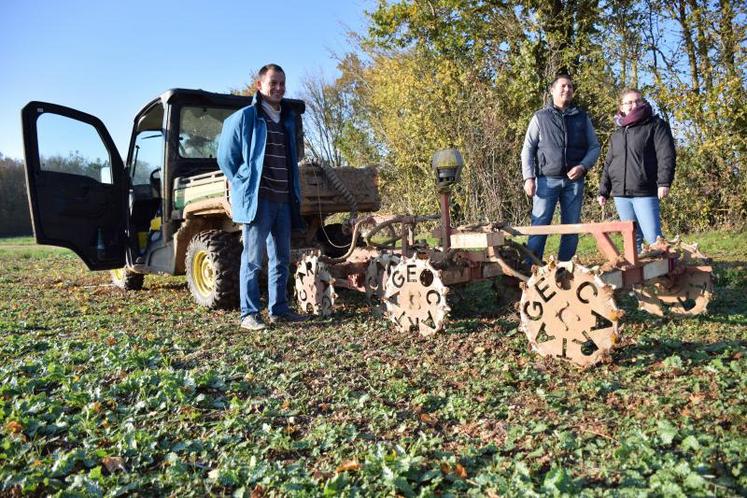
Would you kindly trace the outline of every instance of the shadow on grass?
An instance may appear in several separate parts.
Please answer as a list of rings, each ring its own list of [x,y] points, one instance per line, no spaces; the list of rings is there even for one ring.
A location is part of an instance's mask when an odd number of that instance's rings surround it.
[[[653,321],[667,322],[674,321],[704,321],[729,325],[747,325],[747,301],[744,296],[747,292],[746,287],[734,288],[718,286],[715,290],[706,314],[689,317],[659,317],[638,309],[637,300],[626,291],[616,293],[615,301],[618,306],[625,311],[624,322],[629,323],[649,324]]]
[[[518,313],[513,308],[520,298],[520,290],[509,285],[495,289],[491,281],[483,281],[460,286],[449,287],[448,304],[451,310],[445,332],[452,335],[467,334],[484,330],[498,328],[508,331],[517,327]],[[325,327],[344,321],[358,320],[365,316],[373,316],[375,311],[362,293],[342,288],[336,291],[338,295],[332,316],[324,318],[316,318],[308,325]],[[380,316],[381,321],[389,321],[385,316]]]
[[[688,361],[691,366],[699,366],[707,364],[715,357],[728,353],[734,354],[739,353],[743,355],[747,352],[747,340],[726,340],[713,342],[683,341],[673,338],[649,339],[641,340],[639,344],[622,348],[613,352],[613,362],[620,366],[648,366],[671,356],[676,355],[682,359]]]
[[[157,282],[149,281],[146,289],[153,290],[176,290],[187,289],[187,282]]]
[[[740,279],[738,288],[720,286],[716,288],[706,314],[689,317],[656,316],[637,309],[637,300],[627,293],[616,294],[616,302],[625,312],[624,323],[640,327],[661,329],[670,325],[683,326],[690,328],[712,324],[738,327],[747,325],[747,301],[744,297],[747,290]],[[650,365],[671,356],[676,355],[694,366],[708,364],[714,357],[729,353],[747,353],[747,340],[729,339],[714,342],[694,341],[684,341],[671,336],[654,338],[645,336],[640,339],[639,344],[618,349],[613,353],[614,363],[624,366],[640,365]],[[741,262],[734,265],[728,264],[720,266],[740,268]]]
[[[716,277],[719,288],[747,288],[747,262],[743,261],[731,261],[729,262],[718,262],[714,264],[714,273]]]
[[[481,318],[471,318],[453,319],[448,322],[443,333],[446,335],[466,335],[491,330],[500,329],[503,333],[507,333],[518,326],[518,321],[513,321],[503,318]]]
[[[705,319],[720,321],[719,318],[726,318],[733,319],[735,315],[741,315],[741,321],[738,323],[747,323],[747,300],[744,298],[747,293],[747,287],[735,288],[719,287],[715,289],[715,296],[709,306],[709,314],[704,316]],[[720,315],[729,315],[728,317],[724,317]]]
[[[505,282],[488,280],[470,283],[462,286],[454,286],[449,289],[449,304],[451,308],[451,316],[454,320],[469,318],[496,318],[515,314],[514,306],[521,299],[521,292],[518,286],[507,280]]]

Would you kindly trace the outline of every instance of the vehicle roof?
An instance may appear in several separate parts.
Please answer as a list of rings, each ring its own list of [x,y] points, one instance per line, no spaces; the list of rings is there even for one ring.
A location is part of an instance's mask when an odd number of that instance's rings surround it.
[[[199,89],[195,90],[191,89],[174,88],[162,93],[159,97],[163,104],[172,103],[185,100],[190,102],[199,103],[206,105],[235,105],[238,107],[243,107],[251,104],[253,97],[249,96],[210,92]]]
[[[134,117],[136,124],[141,116],[152,110],[153,107],[157,105],[164,107],[168,104],[173,104],[183,102],[194,104],[209,106],[222,106],[233,107],[237,109],[250,105],[253,100],[253,96],[249,96],[210,92],[199,89],[193,89],[173,88],[164,92],[159,96],[147,103]],[[302,100],[290,99],[285,99],[299,114],[303,114],[305,110],[305,105]]]

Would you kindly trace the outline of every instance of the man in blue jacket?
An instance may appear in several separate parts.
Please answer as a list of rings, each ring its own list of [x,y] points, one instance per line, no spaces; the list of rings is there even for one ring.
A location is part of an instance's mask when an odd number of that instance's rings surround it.
[[[217,157],[220,168],[229,180],[233,221],[243,225],[243,250],[241,259],[240,286],[241,328],[262,331],[266,326],[260,315],[259,278],[266,251],[268,256],[268,309],[271,323],[285,321],[294,322],[306,319],[290,310],[286,291],[289,271],[291,230],[302,226],[300,214],[300,188],[296,146],[295,114],[283,101],[285,90],[285,73],[279,65],[267,64],[259,70],[254,101],[250,106],[240,109],[225,120],[219,142]]]
[[[549,225],[552,221],[556,204],[560,202],[562,224],[579,223],[582,205],[585,175],[599,158],[600,146],[590,120],[584,111],[573,105],[574,85],[569,75],[563,74],[557,76],[550,87],[553,103],[536,112],[529,124],[521,155],[525,194],[533,198],[531,225]],[[557,260],[568,261],[575,255],[579,235],[562,235]],[[528,247],[539,259],[543,259],[546,235],[529,236]]]

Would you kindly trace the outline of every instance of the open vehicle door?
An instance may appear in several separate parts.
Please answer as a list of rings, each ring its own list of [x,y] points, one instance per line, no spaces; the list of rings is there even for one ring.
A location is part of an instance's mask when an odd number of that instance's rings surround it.
[[[123,163],[114,143],[102,122],[94,116],[58,105],[40,102],[31,102],[22,109],[22,118],[28,195],[36,243],[65,247],[74,251],[85,263],[90,270],[101,270],[121,268],[125,265],[127,209],[127,179]]]

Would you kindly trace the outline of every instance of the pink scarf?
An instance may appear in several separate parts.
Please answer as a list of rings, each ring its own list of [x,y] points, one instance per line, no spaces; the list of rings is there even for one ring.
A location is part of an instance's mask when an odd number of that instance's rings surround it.
[[[625,115],[620,112],[617,113],[614,119],[617,126],[624,127],[638,123],[643,121],[652,115],[652,109],[649,103],[644,101],[641,105]]]

